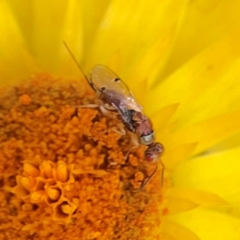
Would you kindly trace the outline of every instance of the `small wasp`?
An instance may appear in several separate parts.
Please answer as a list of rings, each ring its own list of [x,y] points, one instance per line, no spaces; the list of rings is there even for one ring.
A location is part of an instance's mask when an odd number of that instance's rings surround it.
[[[155,173],[157,169],[157,163],[160,162],[162,169],[162,184],[163,182],[163,176],[164,166],[160,159],[163,152],[163,147],[161,143],[155,142],[154,131],[150,119],[143,113],[143,109],[136,101],[133,95],[126,84],[115,73],[105,66],[101,65],[95,65],[89,73],[89,77],[85,76],[86,79],[91,87],[97,94],[103,105],[99,106],[102,110],[103,113],[109,111],[107,110],[112,110],[117,112],[126,128],[127,128],[130,133],[136,134],[139,140],[137,141],[133,140],[136,148],[139,143],[148,147],[145,152],[145,160],[150,163],[155,163],[156,167],[152,174],[142,182],[141,187],[142,190],[151,179]],[[65,46],[76,63],[82,72],[83,72],[81,68],[66,43],[64,42]]]

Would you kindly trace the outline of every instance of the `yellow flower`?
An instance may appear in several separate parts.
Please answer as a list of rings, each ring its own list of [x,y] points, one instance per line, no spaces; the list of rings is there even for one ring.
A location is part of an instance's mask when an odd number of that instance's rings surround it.
[[[63,45],[63,40],[68,44],[84,70],[100,63],[108,66],[120,75],[127,83],[146,112],[153,122],[157,138],[165,147],[165,153],[162,159],[166,167],[165,177],[170,179],[171,184],[167,191],[166,212],[161,224],[162,240],[185,240],[240,239],[240,170],[239,165],[240,99],[239,95],[240,33],[238,29],[240,18],[240,3],[236,1],[217,0],[203,1],[198,0],[192,1],[183,0],[163,1],[146,0],[134,1],[111,0],[31,1],[11,1],[1,0],[0,5],[0,68],[1,86],[5,86],[7,82],[14,83],[36,72],[47,72],[61,76],[77,77],[81,75]],[[65,170],[62,182],[66,182],[70,169],[63,166],[50,166],[45,162],[38,168],[29,161],[25,167],[25,172],[35,178],[39,178],[38,174],[45,171],[49,178],[53,178],[52,169]],[[17,179],[21,184],[14,189],[26,198],[37,183],[19,175]],[[57,218],[57,209],[61,208],[68,213],[66,222],[79,204],[64,200],[62,205],[55,208],[54,217]],[[54,196],[58,190],[57,186],[45,191]],[[39,228],[34,223],[26,228],[34,229]],[[28,99],[21,100],[27,104]]]

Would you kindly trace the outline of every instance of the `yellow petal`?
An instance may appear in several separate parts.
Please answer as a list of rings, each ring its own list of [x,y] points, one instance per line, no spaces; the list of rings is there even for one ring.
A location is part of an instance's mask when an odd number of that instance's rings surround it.
[[[151,94],[146,94],[146,112],[155,112],[162,107],[167,105],[180,103],[178,110],[175,115],[174,120],[177,120],[179,127],[190,125],[198,121],[206,119],[225,112],[236,110],[240,108],[239,99],[240,86],[238,83],[240,76],[239,66],[240,64],[240,47],[239,43],[240,33],[238,32],[221,40],[202,52],[151,91]]]
[[[66,58],[67,54],[69,55],[63,47],[63,41],[68,42],[71,46],[73,51],[79,59],[82,53],[82,17],[82,11],[80,2],[76,0],[69,1],[45,1],[38,0],[31,2],[26,2],[22,5],[22,1],[18,1],[10,2],[9,4],[17,20],[30,49],[32,54],[35,56],[39,63],[41,70],[53,72],[59,74],[67,73],[70,75],[76,73],[77,69],[70,59]]]
[[[177,110],[179,106],[179,104],[172,104],[167,106],[166,106],[158,110],[156,113],[149,116],[153,123],[154,129],[156,132],[161,131],[164,126],[165,128],[165,123],[168,122],[175,113]]]
[[[171,220],[172,219],[183,225],[190,230],[197,234],[201,240],[211,240],[215,239],[222,240],[228,239],[229,240],[240,240],[240,220],[230,216],[214,211],[207,210],[201,209],[194,209],[194,210],[179,214],[171,216]]]
[[[169,146],[178,146],[179,144],[194,143],[198,143],[197,147],[194,153],[197,153],[206,149],[237,133],[240,131],[240,120],[239,122],[240,114],[240,110],[235,112],[227,113],[217,116],[211,118],[197,123],[189,127],[184,128],[179,131],[161,137],[159,139],[164,145],[164,143]]]
[[[219,196],[213,193],[199,190],[187,188],[181,188],[173,187],[169,189],[168,196],[173,197],[185,199],[187,199],[190,201],[192,201],[199,205],[204,206],[227,206],[225,205],[229,206],[228,202]]]
[[[95,34],[98,32],[99,24],[104,18],[105,14],[108,9],[108,5],[113,1],[111,0],[81,0],[80,5],[81,12],[81,16],[83,23],[81,27],[82,27],[84,34],[84,48],[82,49],[83,53],[83,57],[82,62],[86,64],[86,59],[85,59],[89,54],[89,52],[92,47],[92,43],[94,42],[96,38]],[[76,26],[73,33],[73,38],[74,36],[76,31],[79,31],[79,26]],[[96,12],[96,8],[97,6],[97,10]]]
[[[161,239],[164,240],[177,240],[177,239],[171,236],[167,233],[163,233],[161,236]]]
[[[212,206],[211,209],[218,212],[234,217],[239,219],[240,221],[240,202],[238,201],[237,203],[233,203],[226,205],[220,205]]]
[[[227,201],[231,203],[238,203],[239,208],[240,210],[240,193],[239,189],[240,183],[240,170],[239,166],[240,148],[214,154],[193,159],[181,164],[174,172],[173,177],[174,186],[179,187],[187,188],[200,189],[206,191],[211,192],[218,195]]]
[[[185,199],[181,197],[182,198],[178,198],[174,196],[175,197],[168,197],[168,203],[167,203],[169,207],[168,208],[168,213],[171,214],[175,214],[180,212],[184,212],[195,208],[199,206],[196,202]]]
[[[59,55],[59,50],[62,49],[63,44],[63,40],[68,41],[72,43],[73,34],[71,31],[75,31],[74,24],[79,24],[79,30],[80,31],[73,33],[76,34],[76,38],[79,42],[79,46],[81,46],[79,36],[81,39],[81,26],[79,23],[80,19],[80,13],[77,1],[69,1],[71,2],[63,1],[45,1],[37,0],[32,3],[32,9],[34,18],[32,24],[32,40],[31,44],[32,50],[39,62],[41,67],[45,71],[56,71],[56,67],[59,63],[57,59],[58,59]],[[75,48],[73,50],[79,55],[79,49]],[[73,10],[75,12],[73,15]],[[63,29],[66,27],[67,29]]]
[[[172,148],[165,143],[164,142],[164,147],[165,149],[164,154],[162,158],[164,162],[164,164],[168,169],[172,169],[173,168],[182,161],[186,160],[189,156],[193,153],[197,146],[197,143],[181,144],[174,148]]]
[[[145,61],[145,65],[141,63],[142,70],[138,67],[138,71],[142,72],[141,78],[145,78],[150,69],[158,59],[158,67],[164,63],[174,41],[175,37],[180,21],[183,12],[185,8],[185,0],[163,1],[157,3],[152,0],[148,1],[142,0],[138,1],[138,5],[134,0],[127,1],[115,0],[111,2],[102,22],[100,24],[99,30],[95,36],[94,40],[96,40],[92,45],[91,51],[86,55],[87,69],[97,63],[107,64],[109,59],[117,52],[118,52],[117,64],[113,64],[112,61],[110,67],[117,72],[126,72],[136,59],[145,58],[151,61]],[[154,46],[153,43],[161,39],[163,43],[162,45],[157,44],[150,50],[149,46]],[[157,54],[153,49],[158,50]],[[126,78],[123,73],[122,77]]]
[[[183,226],[182,226],[175,222],[165,218],[162,224],[163,240],[200,240],[200,238],[188,229]]]
[[[1,48],[0,55],[0,76],[2,80],[0,82],[1,86],[6,85],[6,82],[11,83],[20,82],[21,78],[26,77],[30,75],[37,70],[35,63],[31,57],[28,52],[20,30],[19,30],[17,22],[13,19],[12,14],[7,5],[5,0],[0,2],[0,20],[1,24],[0,29],[0,36],[1,34],[0,43]],[[7,81],[3,81],[3,79],[7,79]]]
[[[215,146],[212,148],[208,150],[211,152],[216,152],[221,151],[228,150],[232,148],[236,148],[240,146],[240,133],[238,133],[236,134],[231,137],[226,139]]]
[[[168,56],[171,52],[171,47],[173,44],[178,29],[181,22],[181,18],[174,24],[170,25],[168,29],[164,30],[167,31],[161,35],[149,48],[144,55],[140,57],[136,63],[132,63],[134,66],[129,73],[126,78],[131,88],[137,87],[131,83],[137,84],[139,81],[146,80],[148,89],[152,84],[157,83],[157,77],[159,73],[162,69]],[[130,81],[133,79],[137,79],[137,81]],[[182,8],[184,5],[182,3]]]
[[[209,192],[196,190],[192,189],[186,189],[173,187],[169,189],[168,193],[167,202],[166,206],[168,211],[166,212],[169,214],[174,214],[191,210],[197,207],[214,207],[214,209],[221,209],[221,210],[229,213],[231,210],[231,214],[237,214],[237,212],[232,210],[232,206],[228,204],[228,202],[224,200],[224,199],[217,195]]]
[[[220,38],[224,36],[228,35],[234,31],[239,28],[240,17],[239,13],[240,5],[240,1],[222,1],[210,0],[206,1],[200,0],[193,1],[189,1],[188,7],[180,30],[177,38],[176,43],[171,56],[161,77],[163,78],[177,69],[184,63],[194,56],[203,49]]]

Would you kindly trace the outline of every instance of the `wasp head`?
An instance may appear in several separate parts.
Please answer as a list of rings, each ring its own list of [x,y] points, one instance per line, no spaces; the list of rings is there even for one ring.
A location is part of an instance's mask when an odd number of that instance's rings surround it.
[[[149,146],[145,152],[145,157],[146,161],[151,162],[153,163],[158,161],[160,158],[162,154],[164,149],[162,144],[158,143],[153,143],[153,144]]]

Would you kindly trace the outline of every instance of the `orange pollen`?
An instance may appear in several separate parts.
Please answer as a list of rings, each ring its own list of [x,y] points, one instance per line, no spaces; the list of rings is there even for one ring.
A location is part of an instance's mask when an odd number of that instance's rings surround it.
[[[125,127],[115,113],[113,117],[105,116],[98,107],[89,107],[99,103],[95,93],[85,84],[85,80],[73,80],[54,77],[48,74],[38,74],[25,81],[30,83],[16,86],[6,91],[2,91],[0,101],[0,203],[0,239],[15,239],[24,240],[28,239],[41,240],[48,239],[52,240],[69,239],[79,240],[92,239],[98,240],[159,239],[162,214],[166,214],[166,210],[162,205],[162,192],[160,171],[159,169],[143,190],[140,188],[142,184],[149,176],[155,167],[144,160],[145,146],[140,145],[136,148],[131,148],[132,144],[130,135],[121,130]]]

